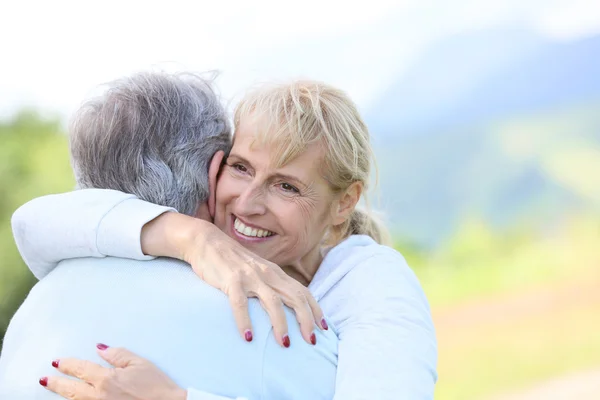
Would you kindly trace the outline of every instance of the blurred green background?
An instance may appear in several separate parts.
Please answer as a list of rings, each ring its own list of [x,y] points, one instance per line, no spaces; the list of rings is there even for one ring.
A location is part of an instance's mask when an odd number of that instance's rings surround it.
[[[0,267],[0,335],[3,336],[11,317],[23,300],[36,280],[24,264],[18,252],[12,236],[10,221],[13,212],[25,202],[40,195],[71,190],[74,186],[74,179],[70,168],[67,136],[62,133],[59,120],[44,120],[33,111],[23,111],[10,120],[0,122],[0,253],[2,260]]]
[[[554,41],[521,29],[493,29],[450,35],[431,45],[363,112],[372,131],[380,172],[380,204],[389,218],[396,244],[421,280],[431,304],[439,342],[439,380],[436,391],[437,400],[494,399],[600,399],[600,74],[600,36]],[[11,235],[10,218],[17,207],[36,196],[70,190],[74,187],[63,120],[42,117],[34,111],[21,111],[0,122],[0,335],[35,281],[21,260]]]

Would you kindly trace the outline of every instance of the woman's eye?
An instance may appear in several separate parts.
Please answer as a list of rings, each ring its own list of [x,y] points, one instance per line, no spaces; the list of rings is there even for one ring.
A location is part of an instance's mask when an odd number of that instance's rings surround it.
[[[239,164],[234,164],[233,167],[236,170],[240,172],[247,172],[247,168],[243,165]]]
[[[280,186],[284,191],[292,193],[299,193],[299,190],[295,187],[287,183],[282,183]]]

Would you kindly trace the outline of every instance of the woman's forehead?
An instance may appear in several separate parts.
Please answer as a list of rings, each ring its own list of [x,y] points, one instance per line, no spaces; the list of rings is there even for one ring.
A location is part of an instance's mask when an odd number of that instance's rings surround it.
[[[269,163],[275,163],[278,167],[282,167],[295,161],[302,161],[308,159],[313,160],[322,159],[324,155],[324,148],[323,143],[319,140],[308,141],[303,138],[301,133],[283,130],[279,130],[276,126],[266,124],[256,118],[250,117],[248,118],[242,118],[236,128],[233,138],[233,150],[244,151],[253,151],[261,153],[263,157],[268,153]]]
[[[312,144],[295,156],[284,163],[279,163],[280,159],[276,153],[280,153],[277,143],[268,143],[262,144],[253,140],[253,135],[242,133],[234,143],[230,156],[241,158],[251,164],[254,169],[260,169],[266,171],[270,174],[285,174],[293,176],[299,179],[305,184],[309,184],[322,179],[324,170],[323,165],[324,156],[322,147],[316,144]]]

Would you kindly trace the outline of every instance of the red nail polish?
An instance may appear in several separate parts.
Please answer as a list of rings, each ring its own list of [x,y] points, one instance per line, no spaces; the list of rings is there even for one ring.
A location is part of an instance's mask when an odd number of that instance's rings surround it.
[[[59,360],[57,359],[58,360],[54,360],[52,361],[52,365],[54,368],[58,368],[59,366]]]
[[[44,387],[46,387],[48,383],[48,379],[47,377],[43,377],[39,379],[39,384]]]
[[[321,325],[323,329],[328,330],[328,325],[325,319],[323,318],[321,321]]]
[[[289,348],[291,343],[290,344],[290,339],[288,335],[287,334],[283,336],[283,343],[284,347]]]
[[[253,340],[253,336],[251,331],[250,330],[246,330],[244,335],[247,342],[251,342]]]
[[[311,340],[312,345],[316,345],[316,337],[314,333],[312,333],[310,337],[310,342]]]
[[[109,346],[106,345],[101,343],[99,343],[95,346],[100,350],[103,351],[107,349],[108,349]]]

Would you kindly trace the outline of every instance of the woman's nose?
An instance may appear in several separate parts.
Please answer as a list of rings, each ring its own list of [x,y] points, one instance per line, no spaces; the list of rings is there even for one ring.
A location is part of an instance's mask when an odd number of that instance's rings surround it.
[[[238,215],[242,216],[257,215],[261,215],[266,212],[266,208],[264,194],[261,186],[249,185],[240,195],[236,201],[235,212]]]

